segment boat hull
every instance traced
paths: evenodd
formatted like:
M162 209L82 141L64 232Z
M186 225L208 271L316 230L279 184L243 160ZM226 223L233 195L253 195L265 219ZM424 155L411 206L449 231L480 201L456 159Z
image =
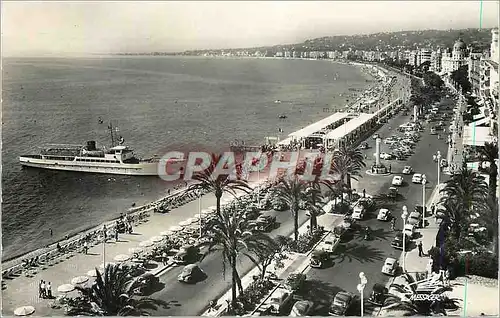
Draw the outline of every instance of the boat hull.
M153 176L158 176L158 162L141 162L136 164L118 163L94 163L63 160L52 160L21 156L19 159L21 165L23 166L44 169L66 171L107 174L122 175Z

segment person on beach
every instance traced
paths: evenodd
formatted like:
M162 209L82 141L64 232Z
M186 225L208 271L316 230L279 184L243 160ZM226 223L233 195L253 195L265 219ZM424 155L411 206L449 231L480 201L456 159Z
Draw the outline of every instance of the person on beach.
M43 288L44 290L43 281L42 279L39 284L39 297L42 298L43 298Z
M42 280L40 284L40 295L41 295L40 297L44 299L45 299L46 293L45 284L46 283Z
M46 285L46 297L50 299L52 298L52 295L51 284L49 281Z
M88 254L88 244L86 240L84 243L84 253L87 254Z
M165 265L166 267L168 258L167 256L167 253L164 251L162 254L162 261L163 265Z

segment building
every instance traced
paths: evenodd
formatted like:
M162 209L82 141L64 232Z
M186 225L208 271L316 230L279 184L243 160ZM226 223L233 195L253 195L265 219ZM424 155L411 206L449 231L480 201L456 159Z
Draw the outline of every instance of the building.
M481 52L471 52L468 59L468 77L472 87L472 92L477 95L479 95L480 87L481 67L481 63L483 63L483 53Z
M419 53L420 59L418 66L426 62L431 62L431 58L432 52L430 49L421 49Z
M431 60L430 71L437 73L440 73L442 69L442 63L441 65L442 57L442 51L440 47L437 51L433 51L431 54Z
M467 48L465 43L460 39L456 41L451 52L448 50L443 54L442 59L442 74L450 74L457 69L463 65L466 65L468 62L466 58L467 56Z

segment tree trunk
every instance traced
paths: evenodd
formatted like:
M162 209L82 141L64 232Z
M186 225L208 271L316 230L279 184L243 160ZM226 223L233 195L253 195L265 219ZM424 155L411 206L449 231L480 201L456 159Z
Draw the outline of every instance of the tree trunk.
M496 201L496 199L498 171L496 164L493 162L490 163L489 183L490 194L493 200Z
M294 235L295 241L298 241L299 232L298 230L299 226L298 221L298 207L294 206L291 208L293 209L292 214L293 212L294 224Z
M232 293L232 297L231 304L233 308L233 311L236 307L236 301L237 295L236 291L237 285L237 276L236 265L236 261L234 256L232 256L231 264L232 270L232 285L231 289Z

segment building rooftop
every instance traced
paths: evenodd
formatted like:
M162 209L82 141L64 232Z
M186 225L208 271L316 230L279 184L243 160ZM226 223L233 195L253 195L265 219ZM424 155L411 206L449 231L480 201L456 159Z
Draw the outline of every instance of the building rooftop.
M325 137L327 139L333 140L337 140L347 135L358 128L376 115L372 114L360 113L359 116L352 119L346 123L332 131L328 133Z
M310 125L297 131L290 134L288 135L291 137L302 138L307 137L325 128L330 125L347 117L351 114L348 113L339 112Z

